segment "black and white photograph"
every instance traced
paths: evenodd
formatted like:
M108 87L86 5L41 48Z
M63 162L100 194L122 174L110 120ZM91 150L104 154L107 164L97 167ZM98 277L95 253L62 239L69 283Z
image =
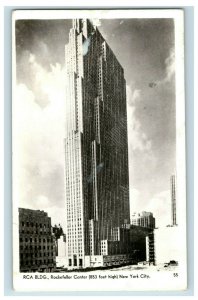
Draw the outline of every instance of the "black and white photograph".
M185 290L187 286L186 231L185 115L184 62L184 36L183 11L179 9L163 10L136 10L33 10L13 11L12 29L12 86L13 200L13 283L16 290L70 291L75 290L99 291L105 290L145 291L154 290Z

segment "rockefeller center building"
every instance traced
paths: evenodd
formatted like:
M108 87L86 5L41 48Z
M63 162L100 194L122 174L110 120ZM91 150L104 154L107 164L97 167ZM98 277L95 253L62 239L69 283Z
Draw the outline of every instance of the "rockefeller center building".
M69 34L69 42L66 46L65 52L66 66L66 124L65 147L65 175L66 197L66 226L67 246L68 268L81 268L125 262L129 259L129 249L128 245L129 237L128 224L130 224L129 205L128 145L127 131L126 85L123 69L113 52L97 28L88 19L75 19Z

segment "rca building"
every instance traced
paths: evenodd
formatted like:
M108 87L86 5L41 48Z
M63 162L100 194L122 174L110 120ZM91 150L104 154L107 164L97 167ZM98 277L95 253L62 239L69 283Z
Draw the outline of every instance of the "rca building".
M126 82L124 76L124 70L111 49L97 28L88 19L74 19L69 35L69 42L65 47L66 69L66 125L65 148L65 174L66 196L66 227L68 268L83 268L89 266L98 259L101 265L103 260L102 256L108 256L121 255L121 260L129 260L127 233L124 231L125 225L130 224L129 205L129 189L128 154L126 95Z

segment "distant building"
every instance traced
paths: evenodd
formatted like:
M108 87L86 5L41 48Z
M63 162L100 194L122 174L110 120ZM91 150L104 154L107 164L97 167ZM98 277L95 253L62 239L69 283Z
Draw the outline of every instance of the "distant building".
M100 247L100 255L119 255L124 253L126 254L130 254L130 231L128 230L130 229L117 227L112 229L112 236L111 240L101 240Z
M181 238L181 231L179 231L179 229L177 225L176 208L176 176L172 175L170 178L171 203L171 224L169 224L165 227L161 227L154 230L154 238L155 256L156 264L163 264L168 263L171 261L179 262L182 255L183 249L177 245L179 245Z
M54 225L52 228L53 233L55 236L56 240L58 240L59 239L62 234L63 236L63 230L60 224L57 226L58 225Z
M45 272L52 271L56 265L55 254L55 237L52 232L51 227L51 219L46 212L38 210L33 210L29 209L19 208L19 244L20 266L20 272L37 272L35 271Z
M155 227L155 218L154 218L152 213L151 212L147 212L143 211L142 213L133 213L132 217L131 218L131 224L137 226L139 226L147 228L154 229Z
M61 226L60 227L60 223L57 227L57 225L55 225L52 227L52 231L55 237L55 242L56 256L58 256L58 241L63 234L63 230Z
M63 268L67 267L67 261L66 244L66 236L67 235L63 234L57 239L57 250L56 263L57 267L65 267Z
M176 208L176 176L174 175L172 175L170 179L171 189L171 225L175 226L177 225Z
M58 249L58 256L65 257L66 255L66 236L64 233L63 236L62 234L58 240L57 239Z

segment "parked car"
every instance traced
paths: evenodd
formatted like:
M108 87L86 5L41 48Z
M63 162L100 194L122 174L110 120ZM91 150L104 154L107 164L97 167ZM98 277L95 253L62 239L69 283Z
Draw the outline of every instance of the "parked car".
M178 266L178 261L172 260L170 260L169 265L174 266Z
M171 259L168 263L164 263L164 266L165 268L169 266L178 266L178 261L172 260Z

